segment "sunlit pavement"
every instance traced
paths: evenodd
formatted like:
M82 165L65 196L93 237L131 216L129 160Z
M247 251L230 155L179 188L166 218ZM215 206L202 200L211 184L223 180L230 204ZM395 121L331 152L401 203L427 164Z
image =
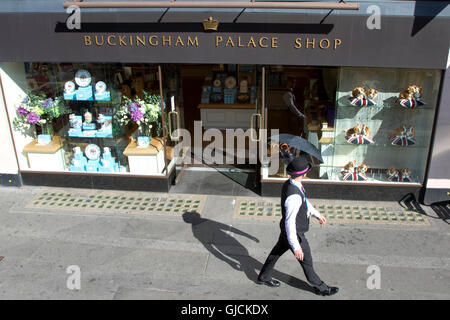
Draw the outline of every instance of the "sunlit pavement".
M270 199L246 196L248 206L242 211L242 196L193 195L111 192L91 190L93 197L84 196L86 207L64 205L69 198L59 198L60 207L35 202L49 189L36 187L8 188L2 186L0 194L1 207L0 220L0 256L4 257L0 262L0 299L290 299L450 299L450 245L449 220L444 220L429 207L422 206L422 211L409 217L424 219L419 223L408 223L408 215L401 221L383 220L381 208L391 208L399 213L400 203L371 202L363 204L337 201L310 200L327 215L334 211L336 215L322 228L314 220L307 235L312 251L316 271L326 283L341 288L337 295L326 298L315 295L307 283L300 266L289 251L278 262L273 277L281 281L279 289L257 285L255 281L262 264L275 243L279 233L278 219L274 197L273 215L250 213L249 204L254 198L256 206L263 207ZM83 198L83 190L54 188L54 196L71 194ZM365 206L370 213L380 212L379 219L356 219L355 211L362 214ZM125 198L118 208L100 204L116 195ZM132 196L136 202L141 194L140 206L126 203ZM352 219L346 219L346 206L353 210ZM156 210L162 198L166 199L161 211ZM74 270L79 270L79 288L74 278L77 274ZM112 197L107 199L95 197L106 194ZM165 211L168 207L182 209L176 212L172 210ZM336 216L343 211L341 220Z

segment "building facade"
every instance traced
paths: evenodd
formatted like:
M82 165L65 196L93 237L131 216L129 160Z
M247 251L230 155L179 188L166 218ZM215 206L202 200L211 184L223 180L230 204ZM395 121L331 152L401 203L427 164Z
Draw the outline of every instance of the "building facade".
M444 1L422 2L358 1L359 10L255 9L86 9L66 12L61 3L50 1L30 5L26 10L11 1L2 9L0 22L2 45L0 52L1 97L0 117L4 151L1 156L0 171L3 185L36 185L159 191L168 191L176 179L177 171L193 166L228 170L239 181L239 172L255 172L262 196L277 196L286 177L285 166L279 155L289 149L294 155L299 152L293 147L266 139L277 133L301 136L322 151L323 164L317 161L307 180L311 196L351 199L398 199L410 193L428 203L448 200L450 175L448 156L449 82L448 78L450 10Z

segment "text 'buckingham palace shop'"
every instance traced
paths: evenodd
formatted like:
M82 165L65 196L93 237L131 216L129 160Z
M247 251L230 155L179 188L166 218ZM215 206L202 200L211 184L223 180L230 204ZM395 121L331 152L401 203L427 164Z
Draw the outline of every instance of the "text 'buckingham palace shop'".
M358 11L346 14L321 10L245 10L239 14L232 10L155 10L144 12L137 9L92 12L81 8L82 21L80 30L69 30L65 25L66 12L57 10L29 15L19 11L0 13L0 29L6 30L19 18L22 22L12 34L3 33L0 54L0 71L3 101L1 117L8 129L1 133L11 141L1 172L17 184L157 191L168 191L176 183L184 182L176 177L183 170L215 170L224 173L224 179L230 179L264 196L278 196L283 182L287 179L282 153L297 155L301 152L288 144L273 143L268 139L273 132L303 137L321 151L323 163L310 159L315 164L306 181L312 197L371 199L396 199L409 193L423 195L442 159L432 155L442 142L438 140L440 120L448 117L440 105L448 99L445 79L448 56L448 17L444 12L418 28L413 15L403 14L408 4L382 17L382 29L372 30L367 28L366 2ZM387 2L385 10L395 5ZM285 100L288 92L292 100Z

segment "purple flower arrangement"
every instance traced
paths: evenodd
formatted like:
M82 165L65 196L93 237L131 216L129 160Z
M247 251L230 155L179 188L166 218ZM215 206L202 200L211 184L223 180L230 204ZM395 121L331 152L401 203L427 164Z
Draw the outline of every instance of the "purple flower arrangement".
M161 100L159 96L150 94L144 91L144 97L142 98L137 97L129 98L123 95L123 103L114 115L114 117L120 126L132 125L132 127L137 126L140 134L146 136L151 136L152 132L151 129L155 127L156 134L160 135L160 129L158 132L158 128L161 128L160 119L161 114L160 101Z
M137 122L141 121L143 118L143 113L141 110L141 106L140 104L136 102L131 102L127 107L130 113L130 117L132 121Z
M17 112L21 115L26 115L30 112L28 110L23 107L23 105L21 105L17 110Z
M35 94L29 92L17 109L17 116L13 121L14 128L17 130L28 130L32 125L51 126L51 121L65 114L70 113L70 109L66 108L59 97L53 98L47 98L43 93Z
M26 118L28 122L28 123L33 124L35 124L39 122L40 118L40 116L32 112L31 112L29 113L28 113Z
M53 107L54 106L54 102L52 98L47 98L49 99L45 99L42 103L43 104L41 104L44 109Z

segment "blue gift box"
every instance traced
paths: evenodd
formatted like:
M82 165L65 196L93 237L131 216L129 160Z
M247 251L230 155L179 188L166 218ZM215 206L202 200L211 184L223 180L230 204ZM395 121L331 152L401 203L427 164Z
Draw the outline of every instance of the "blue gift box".
M100 160L98 159L96 160L89 160L87 164L86 165L86 171L89 172L97 172L99 168L100 164Z
M68 133L70 137L77 137L82 136L82 132L81 128L76 128L78 129L72 128L70 129L69 129Z
M98 130L97 132L96 130L95 137L100 138L112 138L112 132L104 131L102 131Z
M87 158L81 153L76 153L75 155L74 153L74 158L72 159L76 160L81 161L82 164L85 165L87 164Z
M46 145L50 144L52 139L51 140L51 135L47 134L39 134L37 138L37 144L42 145Z
M74 172L85 172L85 169L83 165L83 167L81 166L76 166L71 164L69 170L69 171Z
M104 154L104 155L101 161L101 165L98 168L99 172L114 172L118 170L116 169L118 166L113 156L112 158L110 153L108 154Z
M100 122L101 128L97 130L95 135L96 137L105 138L112 138L112 116L105 116L105 121L109 123L106 127L104 127L102 122L101 124Z
M86 158L82 153L78 153L80 154L75 154L73 159L71 165L70 163L69 171L80 172L85 172L86 170L87 159ZM75 161L74 161L73 160L76 160L80 163L77 165L75 165Z
M84 130L96 130L97 127L95 123L83 123L82 128Z
M111 100L110 96L110 92L108 91L101 93L97 93L97 92L94 94L95 98L95 100L100 101L109 101Z
M76 100L76 93L74 92L72 93L64 93L64 100Z
M138 136L137 139L137 146L140 147L148 147L150 144L150 137L148 136Z
M93 91L91 86L87 86L89 87L79 87L76 91L76 99L80 101L93 101Z
M224 104L234 104L236 99L237 90L235 89L224 89Z

